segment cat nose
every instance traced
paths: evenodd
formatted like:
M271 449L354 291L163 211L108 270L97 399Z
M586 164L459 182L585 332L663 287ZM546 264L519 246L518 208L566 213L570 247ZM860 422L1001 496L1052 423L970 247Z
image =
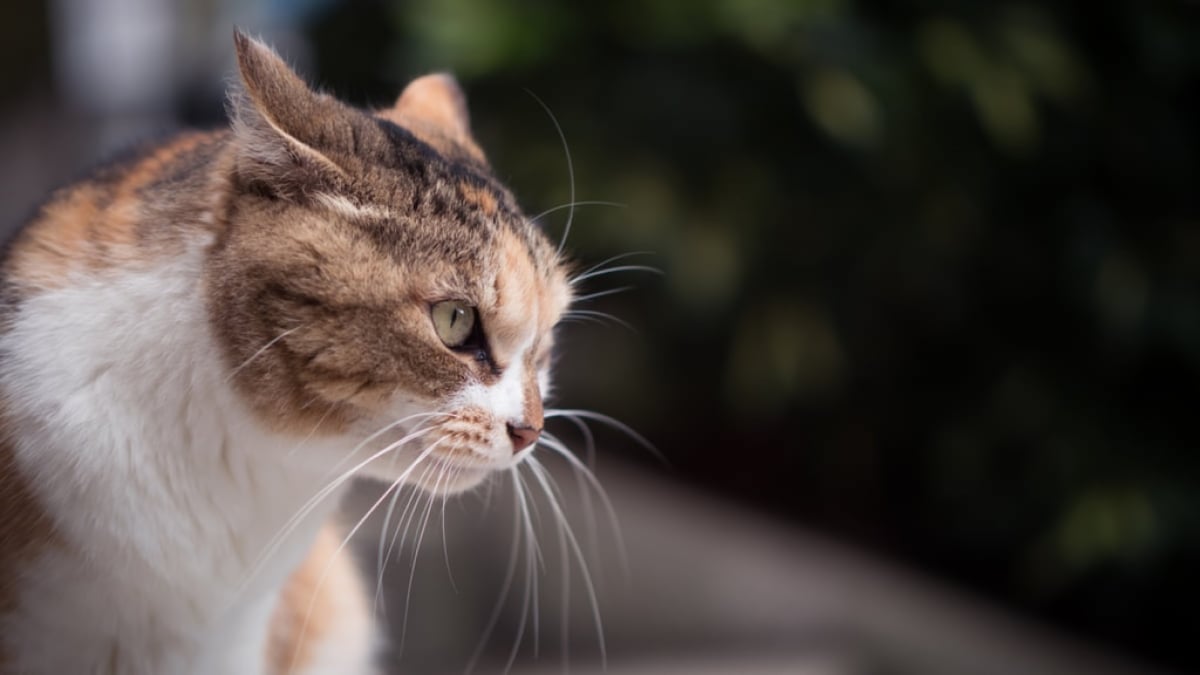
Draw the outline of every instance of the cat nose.
M514 454L518 453L527 448L536 442L541 432L541 428L536 428L524 422L507 422L507 429L508 435L512 442Z

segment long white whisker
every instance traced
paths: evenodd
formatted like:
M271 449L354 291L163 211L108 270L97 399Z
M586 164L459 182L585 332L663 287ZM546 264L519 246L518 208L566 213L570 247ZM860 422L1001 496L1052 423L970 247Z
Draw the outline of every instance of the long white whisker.
M546 113L550 119L562 144L567 166L569 181L569 191L568 202L569 206L568 217L555 255L561 256L564 247L569 234L573 219L575 208L576 196L575 179L572 159L565 135L556 117L544 101L531 91L527 89L526 91Z
M406 531L408 526L404 526L406 515L421 492L420 488L414 488L410 492L395 529L385 549L385 541L389 532L391 519L400 494L399 490L394 493L380 530L380 539L377 554L377 585L376 608L382 603L382 583L387 564L391 559L392 553L403 525ZM427 464L417 482L424 483L426 477L436 465L432 464Z
M560 324L573 323L587 323L605 326L609 325L604 321L595 317L583 316L568 316L570 315L561 317L559 322Z
M637 334L637 329L626 321L608 313L593 310L579 309L570 309L561 315L566 319L592 317L611 321Z
M531 550L531 542L535 542L535 536L529 510L525 484L519 470L520 464L514 467L514 483L516 490L516 497L519 502L525 533L525 556L526 590L518 625L518 631L503 673L509 673L515 660L526 629L530 607L531 593L536 594L536 576L532 567L535 557Z
M630 575L627 550L616 511L605 489L588 466L572 453L560 441L544 433L543 438L539 440L539 444L553 451L565 459L572 467L578 478L582 481L586 481L598 496L609 520L618 551L618 555L624 576L628 580ZM587 489L581 489L581 494L587 494ZM598 544L594 547L599 550Z
M326 485L304 504L281 528L268 542L242 585L241 591L255 578L267 561L281 545L283 541L316 506L356 474L359 470L379 457L400 447L404 444L429 432L432 428L424 428L411 433L385 447ZM400 479L405 479L413 467L411 466ZM417 461L425 458L423 453Z
M595 264L594 264L571 278L569 281L573 286L578 278L600 269L609 264L618 260L640 255L652 255L653 251L632 251L612 256Z
M513 539L503 581L491 614L479 641L465 670L465 675L470 675L478 661L499 620L505 601L512 589L520 553L520 536L522 531L520 526L521 508L521 503L514 493L513 501ZM514 492L521 490L516 473L518 469L514 466L508 470L512 483Z
M447 495L441 494L441 505L440 520L443 558L452 590L457 594L459 591L452 569L449 557L448 546L448 540L446 526L446 511ZM455 478L460 471L454 470Z
M570 591L571 571L570 558L567 541L564 531L566 524L562 519L556 519L556 530L559 549L559 563L562 576L560 614L560 646L562 653L563 673L569 672L569 646L570 606ZM547 493L547 499L552 501L558 500L561 504L562 494L556 489L553 494ZM530 456L531 470L538 471L542 464ZM582 479L577 478L580 482L582 496L587 497L588 493ZM592 522L592 529L594 534L594 516ZM590 498L588 502L590 515Z
M671 463L650 441L624 423L610 416L589 410L552 408L545 411L544 415L546 419L559 418L565 418L569 419L572 417L595 420L623 432L657 458L665 465L670 467Z
M591 429L581 417L570 415L557 415L552 419L564 419L570 422L577 428L584 439L585 447L585 456L588 467L594 467L596 463L596 452L595 437ZM551 434L544 434L548 437L561 441L555 436ZM552 413L559 410L551 408L547 410Z
M318 579L299 632L300 637L305 635L318 595L316 591L320 589L332 568L333 561L342 554L345 548L378 507L386 500L391 492L398 489L404 482L413 469L432 453L435 448L447 438L443 437L433 443L420 453L417 459L393 482L389 486L349 531L331 556ZM303 643L302 637L297 643L290 663L294 665Z
M591 494L591 488L581 469L571 463L572 473L577 484L579 497L585 514L585 521L589 551L594 555L600 551L597 520ZM544 431L539 441L543 447L547 447L557 454L566 453L574 457L574 455L562 440L550 433Z
M419 555L429 517L433 505L434 493L440 486L446 470L444 465L439 465L438 470L438 475L434 482L433 491L427 492L426 497L426 503L413 547L413 551L402 619L401 635L397 651L398 655L402 655L406 641L408 620L411 606L412 592Z
M583 200L581 201L575 201L559 205L548 209L530 218L530 222L537 222L542 218L550 214L564 209L581 206L607 206L621 208L628 208L627 204L617 202L598 200Z
M528 495L528 504L533 515L533 520L528 522L529 530L529 536L527 540L527 558L526 571L532 617L533 649L534 658L538 657L540 646L540 622L539 618L541 603L539 597L539 570L544 574L546 567L544 559L537 536L540 526L540 517L533 493L529 491L528 484L518 471L524 494Z
M560 613L561 617L560 626L560 644L563 673L569 673L570 655L569 635L570 631L571 571L570 562L566 539L562 532L562 528L558 528L559 556L562 577Z
M407 538L408 533L420 509L420 497L424 496L424 491L419 488L413 491L405 505L396 528L394 529L385 554L386 558L391 559L397 544ZM437 465L428 465L417 481L422 484L428 484L428 477ZM398 553L396 557L402 557L402 553Z
M595 553L600 551L596 517L588 484L579 468L572 466L572 470L579 490L579 494L586 517L587 537L590 552ZM574 455L562 440L553 434L544 431L541 436L542 445L551 449L557 453L566 452L574 457ZM594 466L594 448L590 430L580 419L572 420L581 430L585 439L585 450L589 468ZM559 447L550 447L551 442Z
M383 591L383 581L388 560L384 557L384 550L387 537L395 507L403 491L398 488L391 496L380 530L379 541L377 545L377 575L373 609L373 616L378 616L381 612L386 615L386 605Z
M532 473L543 489L553 511L561 526L560 532L565 536L578 563L583 581L592 606L592 615L597 631L598 644L601 656L601 669L605 670L607 666L607 658L603 627L599 609L598 597L582 551L574 534L555 496L554 490L549 483L544 467L531 457L528 461Z
M482 505L481 514L487 514L491 513L491 505L496 489L496 482L495 478L496 474L490 474L482 487ZM477 489L476 494L480 493Z
M631 290L635 287L632 286L624 286L596 292L580 296L573 297L571 302L584 302L603 297L617 294Z
M405 443L433 430L432 428L421 428L386 446L355 466L346 471L337 478L329 482L302 506L285 525L285 528L306 516L317 504L356 474L364 467L380 457L400 447Z
M660 269L644 265L621 265L623 266L610 267L584 273L574 277L570 280L569 284L573 286L585 280L614 273L632 271L639 271L663 276L666 274Z
M412 517L416 512L414 506L417 502L417 498L424 493L419 487L415 487L410 493L402 510L395 528L391 528L391 536L384 551L384 539L389 531L386 519L384 527L381 531L380 552L376 554L383 562L379 569L379 575L377 579L377 592L382 593L382 581L385 567L392 559L392 554L398 540L405 536L412 521ZM422 484L426 483L430 473L436 468L436 464L427 464L416 482ZM377 597L377 602L382 599Z
M412 420L438 417L453 418L458 416L451 413L438 412L412 414L388 424L373 433L361 441L326 472L326 476L330 475L335 472L344 464L370 443L400 425ZM433 427L424 427L425 430Z

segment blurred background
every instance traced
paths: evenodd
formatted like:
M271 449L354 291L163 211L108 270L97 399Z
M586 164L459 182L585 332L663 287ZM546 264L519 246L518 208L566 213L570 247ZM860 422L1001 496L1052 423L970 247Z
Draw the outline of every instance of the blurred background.
M573 3L544 0L271 1L59 0L0 5L0 215L11 232L49 189L126 144L186 126L220 126L235 24L262 35L309 79L357 105L387 105L408 79L431 70L453 70L469 95L476 133L497 171L533 215L580 199L574 213L567 246L585 268L612 258L664 273L616 272L591 279L587 292L633 287L585 304L620 319L565 325L556 402L616 416L650 440L667 459L662 463L621 433L593 424L600 449L595 467L625 530L630 572L622 575L600 500L557 462L563 501L591 564L613 672L1066 672L1199 670L1200 522L1200 272L1200 4L1187 0L979 3L960 0L655 0ZM462 672L487 628L513 540L512 493L498 488L495 500L454 499L421 548L388 568L388 621L396 632L414 557L418 564L405 646L386 658L411 672ZM578 565L564 611L555 514L544 502L540 599L523 604L524 561L476 669L503 669L514 645L517 672L561 672L560 659L581 671L599 663L599 647ZM561 237L570 212L563 207L541 219L551 236ZM553 430L582 454L586 438L562 420ZM570 161L553 122L529 92L545 102L565 134Z

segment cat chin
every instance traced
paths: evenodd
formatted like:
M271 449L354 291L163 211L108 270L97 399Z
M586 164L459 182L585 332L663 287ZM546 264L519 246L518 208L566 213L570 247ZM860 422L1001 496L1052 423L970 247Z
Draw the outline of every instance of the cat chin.
M467 467L465 468L452 468L438 475L425 476L409 482L429 494L444 496L459 494L470 490L480 485L496 472L494 469Z
M413 470L400 466L388 467L386 463L378 467L368 467L361 472L361 476L368 479L390 484L399 481L430 494L447 496L466 492L480 485L493 475L508 469L506 465L467 464L435 456L431 456L424 460Z

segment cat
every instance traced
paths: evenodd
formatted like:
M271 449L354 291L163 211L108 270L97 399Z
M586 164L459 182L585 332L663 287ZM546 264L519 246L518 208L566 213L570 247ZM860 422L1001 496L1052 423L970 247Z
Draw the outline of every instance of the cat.
M239 82L232 87L230 130L184 133L55 193L8 245L0 276L0 673L306 674L371 672L378 642L361 582L330 517L351 476L365 475L443 495L465 491L529 456L542 430L555 326L572 300L566 261L493 175L470 130L464 95L449 75L429 75L410 82L390 109L362 111L312 89L266 44L235 30Z

